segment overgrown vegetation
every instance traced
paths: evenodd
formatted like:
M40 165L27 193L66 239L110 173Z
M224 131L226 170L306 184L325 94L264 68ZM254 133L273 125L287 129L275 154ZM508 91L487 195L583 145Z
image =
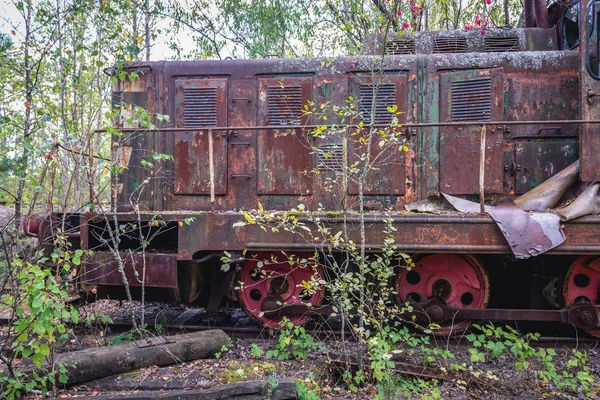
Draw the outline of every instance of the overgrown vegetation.
M19 217L35 212L67 212L98 211L114 226L104 243L115 256L123 282L125 260L118 247L122 236L135 237L141 246L133 251L143 254L158 233L142 230L143 223L167 229L167 222L156 215L144 222L139 211L142 197L149 194L151 180L158 179L172 156L151 152L139 164L152 176L138 185L128 200L137 220L128 224L119 224L115 216L120 177L128 168L112 159L112 151L127 142L113 122L126 115L119 124L145 130L169 124L169 118L123 102L111 110L111 85L135 85L142 76L123 67L134 61L155 58L295 57L357 54L365 41L374 34L445 29L479 29L516 24L521 6L519 1L446 1L442 2L345 0L255 1L228 0L184 2L172 1L16 1L2 4L6 11L0 31L0 201L14 208L14 215L1 222L1 308L14 322L4 329L0 348L2 397L15 398L37 389L45 394L65 382L65 368L52 360L58 345L71 337L70 324L79 322L78 310L68 305L68 285L86 254L70 247L64 231L66 213L60 222L54 251L45 258L25 249ZM482 326L468 336L470 360L459 362L451 349L432 346L428 337L416 337L399 322L410 307L393 301L397 294L392 283L398 268L410 268L413 260L395 245L393 218L385 218L382 243L377 254L366 251L364 192L372 173L385 168L409 149L397 106L389 104L385 127L375 124L375 103L362 106L350 97L344 107L309 103L304 113L322 125L310 132L311 139L324 139L343 147L353 146L353 158L329 171L321 168L333 156L331 152L311 149L322 164L309 174L319 175L339 200L339 211L321 207L310 211L303 205L278 215L262 209L245 213L247 224L257 224L275 234L284 229L317 243L313 263L322 266L329 276L301 283L309 294L323 287L342 322L342 340L339 348L329 349L304 329L284 319L276 346L266 351L256 345L250 350L253 359L304 360L313 351L339 351L348 362L354 356L355 371L342 374L340 382L356 392L370 386L382 399L397 396L441 396L435 380L407 379L395 372L395 359L407 353L427 367L444 367L444 378L463 384L493 385L500 378L484 366L496 359L511 363L521 378L531 380L545 390L593 397L594 381L587 353L575 350L567 354L533 347L536 335L521 336L509 327ZM131 313L136 332L114 337L112 344L133 340L142 335L146 325ZM319 398L310 382L298 381L299 398ZM384 81L377 81L381 62L372 65L373 99ZM334 231L323 221L324 217L345 219L344 230ZM15 368L29 359L39 369L28 376ZM357 187L358 204L348 204L348 187ZM242 367L233 370L232 380L251 377ZM144 291L145 263L134 277ZM357 216L358 236L352 234L349 221ZM260 376L272 371L266 362ZM190 225L192 218L177 222ZM190 36L192 45L181 40ZM98 315L104 325L109 319Z

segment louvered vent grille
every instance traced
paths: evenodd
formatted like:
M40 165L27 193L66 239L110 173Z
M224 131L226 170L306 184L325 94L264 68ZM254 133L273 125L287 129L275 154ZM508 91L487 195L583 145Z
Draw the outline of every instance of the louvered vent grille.
M267 92L267 125L272 126L295 125L300 124L301 120L303 104L302 91L302 86L286 86L284 87L268 87Z
M479 80L461 81L452 83L452 92L451 113L453 121L490 121L492 112L492 92L491 79L477 79Z
M466 38L462 37L449 38L443 37L436 37L434 40L434 53L466 53L467 47Z
M498 37L486 36L484 38L484 47L486 52L508 52L519 51L519 40L517 36Z
M415 43L414 39L406 38L398 39L388 41L385 45L385 54L390 55L398 55L415 54Z
M343 149L341 144L323 144L318 147L316 151L317 157L317 168L320 170L324 170L335 171L339 172L343 171L344 163L344 156Z
M217 88L184 88L184 126L194 128L210 126L217 126Z
M377 87L375 94L372 85L360 85L359 91L360 97L360 115L364 123L371 124L371 115L374 95L376 96L375 109L375 124L389 124L395 116L386 109L392 106L396 103L396 85L392 84L382 84Z

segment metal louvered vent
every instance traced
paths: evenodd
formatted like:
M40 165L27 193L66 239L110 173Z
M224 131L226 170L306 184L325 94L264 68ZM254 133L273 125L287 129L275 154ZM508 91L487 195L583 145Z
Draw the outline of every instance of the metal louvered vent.
M466 38L462 37L436 37L434 40L434 53L465 53L467 49L467 45Z
M276 87L272 86L267 88L267 125L272 126L295 125L299 124L302 114L302 86L294 86Z
M217 126L217 88L184 88L184 126L194 128L210 126Z
M496 37L488 36L484 36L484 47L486 52L508 52L519 51L519 38L516 36Z
M415 40L411 38L402 38L388 41L385 45L385 55L398 55L415 54Z
M316 149L317 159L317 169L324 171L334 171L339 172L343 171L344 163L344 156L343 149L341 144L322 144Z
M452 121L490 121L492 112L492 91L491 78L483 79L454 82L452 83L451 104L451 111Z
M375 124L389 124L395 116L386 109L392 106L396 103L396 85L392 84L383 84L376 87L375 93L372 85L360 85L359 90L360 100L359 109L360 115L364 123L370 124L374 95L376 96L375 103Z

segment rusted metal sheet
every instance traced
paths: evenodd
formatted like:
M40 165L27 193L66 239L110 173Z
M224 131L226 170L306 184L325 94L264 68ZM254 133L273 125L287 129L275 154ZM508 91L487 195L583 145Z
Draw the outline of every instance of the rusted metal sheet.
M227 133L222 131L214 132L207 130L192 132L175 132L174 158L175 164L175 182L174 189L176 194L196 194L207 195L211 194L211 181L214 181L214 194L221 195L227 194ZM177 128L196 128L227 125L227 79L182 79L175 82L176 115L175 122ZM213 175L211 180L211 159L212 163ZM210 158L211 147L213 154Z
M440 122L458 121L493 121L502 119L503 103L503 88L502 69L487 69L444 73L440 74ZM481 142L480 127L446 127L441 129L439 150L440 164L440 190L445 193L454 194L474 194L479 192L479 165ZM491 126L487 128L485 154L485 181L484 188L486 194L502 193L503 185L502 161L503 153L503 133L499 126Z
M504 235L510 246L513 253L517 259L524 259L540 255L558 246L564 242L565 237L561 230L560 218L556 214L550 213L541 213L531 214L522 210L512 202L508 203L503 203L495 207L490 208L487 212L493 218Z
M308 133L301 129L286 129L285 125L300 125L309 123L309 117L303 112L304 108L312 98L312 77L283 77L279 78L264 78L259 80L259 98L258 121L261 126L273 126L273 129L266 129L259 131L257 141L257 157L258 167L257 194L262 195L308 195L312 193L311 181L312 159L312 142L306 137Z
M86 260L84 264L84 273L82 277L82 283L90 285L110 285L123 286L123 282L122 277L118 269L118 263L113 252L96 252ZM146 265L146 272L145 287L156 287L173 288L177 287L177 258L176 254L155 253L145 253ZM143 267L143 259L142 253L137 252L131 253L122 252L121 256L125 263L124 271L129 285L134 286L141 286L141 282ZM136 271L138 275L137 279L135 275Z
M514 169L516 177L516 181L515 190L517 194L522 194L527 192L561 171L578 159L578 143L574 140L563 140L552 142L535 142L517 143L515 147L515 164Z
M394 234L395 244L405 252L436 253L512 254L511 249L499 228L491 217L484 215L447 214L443 215L412 215L392 215L393 225L397 230ZM278 233L265 232L255 225L233 228L235 222L243 221L244 217L237 213L224 214L185 214L180 217L193 216L197 219L192 225L185 225L178 230L178 240L179 248L178 259L182 260L191 259L194 253L200 250L276 250L296 251L305 250L314 251L315 244L300 235L282 231ZM549 254L600 254L600 236L598 232L599 216L587 216L563 224L563 229L566 239L563 244L549 251ZM379 250L386 239L384 216L365 215L366 225L367 248L374 251ZM343 218L332 218L322 215L321 219L335 232L343 230ZM347 219L349 224L358 223L358 216ZM353 232L352 241L360 240L357 233ZM315 233L318 229L309 223L308 225Z
M580 29L579 40L579 62L580 84L580 107L581 119L593 120L600 117L600 81L595 80L588 72L587 67L588 59L586 55L586 47L593 48L594 46L589 42L595 39L586 34L587 29ZM581 129L580 142L581 170L581 180L587 182L600 181L600 137L597 126L585 125ZM579 22L580 26L587 26L587 21L591 16L586 12L579 12ZM581 0L579 3L579 10L586 10L591 0ZM594 54L589 54L589 57L594 57ZM593 60L589 60L592 65ZM594 73L600 73L598 70Z
M226 207L230 209L238 207L251 209L256 207L257 202L255 194L256 188L257 165L256 160L256 130L232 130L229 135L228 144L228 187L229 195L226 199L227 203ZM230 125L240 127L251 127L257 125L257 91L258 85L256 79L232 79L229 81L228 120Z
M365 140L372 133L370 155L370 170L365 180L364 195L404 195L406 188L406 152L403 148L404 143L391 144L388 140L390 135L397 133L403 137L404 132L400 126L396 128L387 128L385 125L400 124L406 122L407 104L407 78L406 74L396 75L387 74L377 78L370 76L350 78L349 88L351 97L357 101L356 105L362 118L365 127L360 132L355 130L350 134L348 147L350 164L358 163L357 168L361 170L366 166L360 161L362 156L366 154L368 145ZM358 185L353 181L349 187L349 194L358 194ZM383 128L374 128L372 132L367 128L373 118L373 123L384 124ZM402 114L395 115L387 109L397 105L397 111Z
M557 212L560 216L562 221L566 221L590 214L596 214L600 213L600 183L596 182L596 183L591 184L567 207L557 210Z
M127 132L121 137L122 147L127 148L130 154L127 167L118 177L119 190L117 194L119 212L133 209L132 202L143 210L154 210L152 191L149 184L154 176L155 171L142 165L142 161L150 163L154 162L152 156L155 138L154 134L149 132ZM140 190L143 186L144 190Z
M541 213L531 214L524 211L512 202L506 202L494 207L484 206L484 211L493 218L507 241L514 256L519 259L525 259L542 254L564 243L565 237L561 230L560 218L556 214L550 213ZM479 211L480 205L476 203L444 194L445 198L459 211L466 213L473 213Z
M572 164L538 186L516 199L515 203L520 208L527 211L543 211L551 208L555 206L565 193L569 187L575 183L579 174L581 162L577 161Z
M566 120L578 119L579 99L579 78L575 69L567 69L558 67L551 70L539 70L534 72L522 71L505 74L505 80L507 85L505 111L507 121L533 121ZM506 127L506 136L512 138L555 137L577 137L580 130L579 125L557 124L546 126L539 126L525 123L521 125Z

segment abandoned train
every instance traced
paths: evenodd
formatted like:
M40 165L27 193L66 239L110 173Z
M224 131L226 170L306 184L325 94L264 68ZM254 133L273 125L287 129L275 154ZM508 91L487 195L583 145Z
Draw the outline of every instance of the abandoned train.
M150 293L174 291L180 301L201 303L214 312L225 298L238 299L247 312L266 326L276 327L286 311L265 314L265 303L274 297L290 308L289 317L298 324L306 320L301 308L323 302L322 289L307 296L300 283L325 273L321 268L298 268L283 260L284 254L310 259L316 245L294 233L265 231L257 225L233 226L245 218L241 211L261 208L273 212L297 209L318 210L333 233L342 229L341 210L350 209L349 222L358 221L358 188L355 183L341 184L344 168L355 163L362 142L347 140L361 117L364 125L393 126L403 144L386 156L386 162L370 171L363 187L367 246L373 253L382 246L386 218L393 219L395 245L416 258L416 268L397 270L398 299L418 302L445 331L459 331L472 319L563 321L597 334L600 281L600 219L593 204L589 215L558 223L559 242L529 219L534 213L499 206L511 204L552 177L568 175L570 180L554 203L600 179L600 84L598 68L598 11L594 2L582 1L580 5L558 7L555 27L546 28L529 15L528 28L469 31L424 32L415 36L390 34L385 43L374 39L363 56L330 59L285 59L145 62L129 68L140 76L133 82L119 82L113 91L116 103L142 106L152 115L169 115L169 122L156 129L144 129L132 123L131 108L122 106L120 126L125 141L116 146L119 162L129 167L118 177L118 224L137 223L139 219L153 232L142 259L140 238L123 236L119 244L130 285L140 285L133 269L146 268L145 285ZM81 246L94 251L79 273L82 289L112 296L123 283L114 254L109 249L109 232L116 224L92 213L82 215ZM489 208L446 209L428 213L409 206L443 194L453 201L472 200ZM350 101L359 110L340 135L310 135L320 125L344 124L331 109L345 107ZM247 259L224 272L220 265L224 251L239 258L245 250ZM279 262L264 264L268 273L258 277L253 272L260 262L276 256ZM321 114L302 112L322 105L327 121ZM507 222L523 219L528 223L506 229ZM169 158L153 162L152 153L168 154ZM504 220L492 211L505 210ZM514 249L530 246L523 254Z

